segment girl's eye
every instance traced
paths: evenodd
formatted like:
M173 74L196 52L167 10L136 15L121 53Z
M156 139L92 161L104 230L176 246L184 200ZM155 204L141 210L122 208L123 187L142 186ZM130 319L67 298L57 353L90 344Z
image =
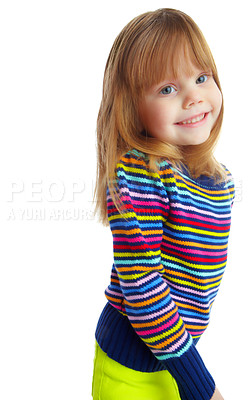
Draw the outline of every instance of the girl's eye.
M196 81L197 84L203 83L207 81L208 77L207 74L204 74L200 76Z
M167 95L172 93L177 90L172 86L167 86L163 88L160 92L160 94Z

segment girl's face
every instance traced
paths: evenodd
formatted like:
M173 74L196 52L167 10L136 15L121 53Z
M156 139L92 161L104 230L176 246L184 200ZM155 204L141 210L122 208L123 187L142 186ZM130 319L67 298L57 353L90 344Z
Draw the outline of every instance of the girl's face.
M182 73L179 78L173 79L169 77L146 92L144 97L140 104L139 111L140 118L143 126L151 136L174 145L199 145L207 140L220 112L222 104L222 96L220 91L214 80L210 71L204 71L194 66L193 67L191 74Z

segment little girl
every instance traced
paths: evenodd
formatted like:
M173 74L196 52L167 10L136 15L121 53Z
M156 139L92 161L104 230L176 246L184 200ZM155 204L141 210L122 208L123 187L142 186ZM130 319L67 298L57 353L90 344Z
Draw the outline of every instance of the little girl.
M230 171L215 159L213 152L220 134L223 114L223 100L216 67L209 48L201 32L193 20L184 13L173 9L160 9L139 16L131 21L116 38L110 53L105 70L102 101L99 112L97 129L98 143L98 173L96 187L97 209L104 224L109 223L113 235L114 261L112 268L110 284L105 292L107 303L100 316L96 331L96 348L92 390L93 400L198 400L223 399L196 346L199 339L208 325L211 311L226 265L232 206L234 199L234 185Z

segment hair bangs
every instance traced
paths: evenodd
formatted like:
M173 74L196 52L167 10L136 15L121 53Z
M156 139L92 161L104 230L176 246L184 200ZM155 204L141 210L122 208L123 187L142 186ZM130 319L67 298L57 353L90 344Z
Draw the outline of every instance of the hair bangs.
M135 96L140 96L153 86L166 79L176 79L183 73L189 76L193 73L193 67L197 67L205 71L210 71L216 79L217 71L212 55L205 39L197 27L189 25L185 20L183 24L176 24L169 29L167 24L164 26L160 25L160 31L156 29L153 35L153 27L149 35L133 48L137 56L130 61L129 82L130 86Z

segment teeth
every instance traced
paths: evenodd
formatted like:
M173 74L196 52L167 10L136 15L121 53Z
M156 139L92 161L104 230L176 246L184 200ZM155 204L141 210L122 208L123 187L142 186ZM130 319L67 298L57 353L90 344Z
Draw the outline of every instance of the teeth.
M205 114L205 113L197 117L192 119L193 120L189 120L182 122L178 123L180 124L190 124L198 122L202 120L203 118L204 120Z

